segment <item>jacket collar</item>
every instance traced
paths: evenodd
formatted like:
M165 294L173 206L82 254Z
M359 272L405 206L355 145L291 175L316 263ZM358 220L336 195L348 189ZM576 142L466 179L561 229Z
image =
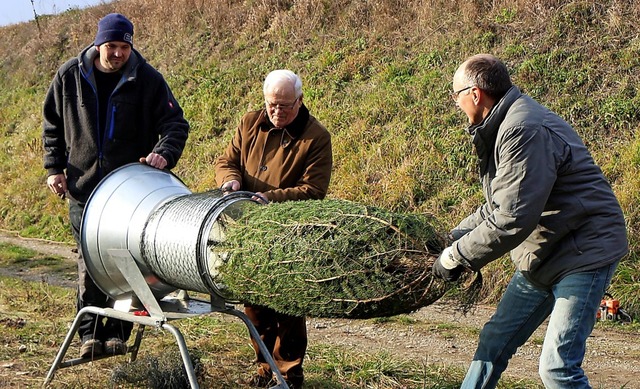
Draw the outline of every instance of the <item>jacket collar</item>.
M288 125L283 129L292 139L296 139L300 137L304 131L307 126L310 116L309 111L303 103L300 107L298 114L294 120ZM277 127L273 124L270 120L265 109L264 114L264 119L266 125L266 129L269 131Z
M498 130L512 104L519 98L522 94L518 87L512 86L502 98L494 105L489 113L482 122L476 125L471 125L466 129L473 138L473 142L479 159L480 171L481 175L486 173L488 166L488 162L492 154L495 144Z
M470 125L467 129L469 133L474 137L477 132L495 132L506 115L509 108L522 94L518 87L514 85L507 92L492 108L488 115L484 118L482 122L476 125Z
M99 54L94 45L92 44L83 49L79 56L78 55L79 66L84 76L92 80L94 79L93 75L94 67L94 60ZM131 81L136 81L138 66L147 61L142 56L142 55L133 48L132 52L125 66L121 71L124 80Z

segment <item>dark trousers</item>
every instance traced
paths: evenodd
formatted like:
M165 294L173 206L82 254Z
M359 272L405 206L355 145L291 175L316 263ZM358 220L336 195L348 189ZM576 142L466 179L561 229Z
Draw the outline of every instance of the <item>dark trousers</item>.
M77 260L78 268L77 309L78 311L87 306L94 306L102 308L113 307L114 300L104 294L89 275L82 253L80 228L85 204L69 199L69 214L72 232L78 248L79 255ZM111 318L104 319L94 314L85 314L81 320L78 334L83 342L91 338L98 339L102 341L112 338L119 338L125 341L129 338L133 327L133 323Z
M283 377L288 381L296 386L301 386L303 379L303 372L302 365L308 342L305 317L297 317L279 313L267 307L251 305L245 305L245 313L256 328L266 347L271 353L275 363ZM252 343L257 356L258 374L270 377L272 371L260 351L257 343L252 337Z

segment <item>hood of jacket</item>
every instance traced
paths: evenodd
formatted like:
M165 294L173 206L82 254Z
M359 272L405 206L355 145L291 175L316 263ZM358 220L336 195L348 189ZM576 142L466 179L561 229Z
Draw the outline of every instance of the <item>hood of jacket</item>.
M89 80L92 85L95 86L95 82L94 71L95 67L94 62L99 53L94 45L89 45L81 51L77 58L80 71L85 79ZM121 71L123 76L121 82L130 81L134 81L137 77L137 72L140 66L146 63L146 60L139 52L132 48L132 51L130 57Z

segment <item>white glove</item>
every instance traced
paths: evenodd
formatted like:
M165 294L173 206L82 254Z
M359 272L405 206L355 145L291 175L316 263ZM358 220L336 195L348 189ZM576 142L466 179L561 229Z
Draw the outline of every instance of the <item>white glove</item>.
M453 257L452 250L452 246L449 246L444 249L441 254L439 259L442 266L444 268L448 270L451 270L455 268L461 264Z

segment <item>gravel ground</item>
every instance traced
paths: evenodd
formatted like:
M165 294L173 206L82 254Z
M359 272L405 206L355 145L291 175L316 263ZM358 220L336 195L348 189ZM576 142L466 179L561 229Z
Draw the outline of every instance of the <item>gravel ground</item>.
M450 306L438 302L409 315L413 319L411 324L386 323L374 324L369 321L363 321L327 319L308 319L310 341L344 345L350 348L375 352L385 351L402 358L406 358L431 364L466 368L472 359L477 343L478 332L493 312L493 306L477 306L473 312L463 316ZM587 352L583 366L594 388L640 388L640 334L596 328L587 342ZM539 357L546 324L543 324L526 344L522 346L512 359L504 375L519 379L526 378L539 381L537 370ZM449 328L445 332L441 328Z
M446 367L455 366L463 369L467 367L474 353L479 330L493 312L493 306L478 306L470 313L463 316L452 307L441 301L411 313L406 321L384 321L308 318L309 339L311 343L324 343L344 346L350 349L373 353L386 352L398 357ZM640 388L640 333L597 327L587 342L587 351L583 366L594 388ZM537 379L537 363L546 327L544 323L540 328L512 359L505 375L516 378ZM0 241L30 248L37 251L74 260L73 246L32 239L24 239L0 230ZM33 280L43 280L63 286L74 287L74 280L53 278L28 272L0 268L0 274L20 277Z

